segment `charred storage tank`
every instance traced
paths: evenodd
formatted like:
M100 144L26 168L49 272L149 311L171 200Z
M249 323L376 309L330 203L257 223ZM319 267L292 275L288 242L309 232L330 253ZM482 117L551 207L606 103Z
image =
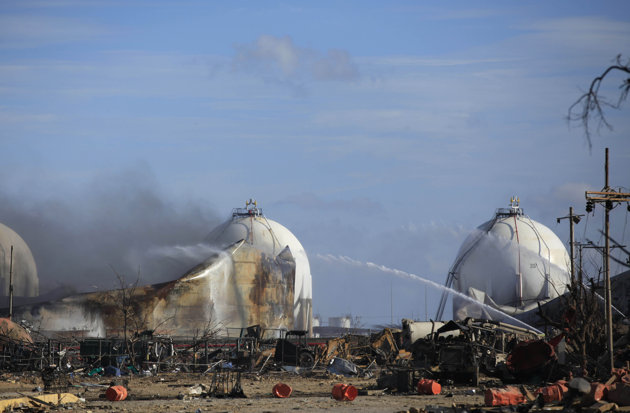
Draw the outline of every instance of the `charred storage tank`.
M132 325L135 331L153 330L159 333L180 337L239 334L243 328L255 325L274 331L300 329L311 330L311 282L309 265L303 248L294 236L283 226L265 218L253 202L245 208L233 210L232 219L212 231L207 241L215 246L210 256L175 280L157 284L100 292L76 294L54 301L23 305L15 309L16 318L39 324L41 333L52 334L67 331L88 336L102 336L120 335Z
M36 264L30 249L24 240L14 231L10 228L0 223L0 296L9 296L9 289L11 274L12 272L13 292L15 296L32 297L39 295L39 283ZM13 251L11 254L11 247L13 247Z
M565 293L570 280L570 259L562 241L547 227L533 220L523 213L517 198L513 198L509 208L501 208L496 211L494 218L482 224L464 241L448 274L447 285L461 293L511 316L523 319L530 318L532 312L536 311L538 303L543 304L556 298ZM499 313L485 310L483 306L475 305L473 301L453 296L453 319L462 319L472 317L496 319ZM437 315L441 317L445 301L444 295Z
M297 238L285 226L265 217L261 209L257 207L257 202L250 199L246 204L246 208L237 208L233 210L231 219L214 229L206 238L206 242L217 247L221 248L241 240L270 256L275 257L288 247L295 262L295 276L293 292L294 303L293 308L293 329L312 332L312 280L309 261L305 250Z

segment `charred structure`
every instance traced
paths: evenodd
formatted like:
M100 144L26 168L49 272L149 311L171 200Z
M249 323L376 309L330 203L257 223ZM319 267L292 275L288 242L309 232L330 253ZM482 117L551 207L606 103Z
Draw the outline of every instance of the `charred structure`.
M205 240L214 252L206 260L175 280L158 284L143 286L127 283L123 276L117 274L120 288L111 291L77 294L56 300L20 306L14 309L15 319L24 320L37 328L41 333L51 335L57 333L80 337L96 337L125 336L147 330L178 337L189 337L203 335L229 335L251 325L259 325L266 329L289 330L297 329L310 331L312 318L310 269L304 248L288 229L264 216L255 201L249 200L244 208L234 209L230 220L214 229Z
M104 337L124 334L125 329L135 332L150 330L177 336L192 336L210 328L228 329L260 324L270 328L291 328L293 324L293 289L295 273L295 263L289 248L285 248L275 257L270 256L242 241L216 253L205 262L192 269L180 278L171 282L139 287L132 287L105 292L81 294L64 298L58 301L17 307L14 312L17 319L24 319L37 326L41 332L50 334L64 331L79 335Z

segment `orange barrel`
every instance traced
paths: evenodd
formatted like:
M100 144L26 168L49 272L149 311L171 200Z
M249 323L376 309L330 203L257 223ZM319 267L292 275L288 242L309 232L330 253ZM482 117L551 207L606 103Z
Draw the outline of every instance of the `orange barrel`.
M417 389L418 393L428 395L436 395L441 393L441 385L437 382L433 380L427 379L421 379L417 385Z
M559 381L549 386L539 388L535 393L538 394L542 394L543 400L546 403L561 401L565 393L568 392L568 388L565 385L566 381Z
M340 383L333 386L332 393L333 398L340 401L351 401L355 399L358 394L358 390L353 386Z
M106 398L111 401L121 401L126 399L127 395L127 390L124 386L116 385L118 386L113 386L109 387L106 391Z
M501 389L497 388L487 389L485 392L485 406L500 406L517 405L525 402L525 398L521 392L516 388L511 386L507 386L506 388Z
M272 392L275 397L282 398L286 398L290 396L292 392L292 388L288 385L284 383L278 383L273 387Z

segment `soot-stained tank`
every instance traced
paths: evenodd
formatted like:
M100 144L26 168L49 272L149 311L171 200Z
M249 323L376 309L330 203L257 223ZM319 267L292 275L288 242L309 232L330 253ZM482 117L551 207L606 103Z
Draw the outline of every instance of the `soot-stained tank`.
M544 304L564 294L570 281L569 258L567 251L562 242L549 228L525 215L517 198L513 198L509 208L501 208L496 211L494 218L482 224L464 241L450 270L447 280L447 286L452 286L456 291L488 306L484 308L458 296L453 297L453 317L458 320L469 316L483 318L501 318L487 312L488 307L495 308L506 314L520 318L526 318L527 314L537 309L538 303ZM441 317L445 302L444 295L437 314Z
M250 199L246 204L245 208L237 208L233 210L231 219L212 230L205 241L210 244L221 248L243 239L250 246L270 256L275 256L288 247L295 261L295 278L293 288L293 330L301 330L312 331L312 280L309 261L305 249L292 232L277 222L267 218L254 200Z
M295 262L289 248L285 248L275 255L269 255L241 240L219 251L174 281L145 286L139 286L109 291L71 295L60 300L16 307L14 312L16 319L26 320L37 326L41 333L48 334L71 331L90 337L103 337L122 334L126 325L130 333L149 330L174 336L198 336L208 334L225 335L232 331L256 324L273 329L293 329L293 323Z
M212 245L213 252L207 259L175 280L163 283L108 291L71 295L56 301L19 306L14 309L15 317L29 321L45 334L71 331L82 332L83 336L99 337L121 334L125 327L132 332L150 330L175 336L197 336L212 331L219 335L238 334L242 328L254 325L273 330L311 330L311 280L309 263L303 247L291 232L281 225L265 217L252 200L246 204L246 208L233 210L232 219L211 232L206 242Z
M39 281L37 271L37 267L32 252L24 240L13 230L0 222L0 295L5 296L9 296L10 273L12 272L14 296L31 297L39 295ZM11 247L13 247L13 252L11 258Z

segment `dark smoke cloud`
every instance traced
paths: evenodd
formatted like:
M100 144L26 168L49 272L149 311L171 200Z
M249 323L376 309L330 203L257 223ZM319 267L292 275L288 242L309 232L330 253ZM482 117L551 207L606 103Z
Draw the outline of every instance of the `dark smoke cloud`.
M119 286L114 270L128 281L134 281L139 274L141 284L160 282L177 278L196 263L194 255L159 254L170 247L197 246L219 221L216 215L200 201L196 202L167 199L150 171L139 167L114 175L96 177L85 187L70 195L55 195L45 198L28 195L10 195L0 189L0 221L15 230L29 245L37 263L40 282L40 294L51 288L70 285L79 291L110 289Z

